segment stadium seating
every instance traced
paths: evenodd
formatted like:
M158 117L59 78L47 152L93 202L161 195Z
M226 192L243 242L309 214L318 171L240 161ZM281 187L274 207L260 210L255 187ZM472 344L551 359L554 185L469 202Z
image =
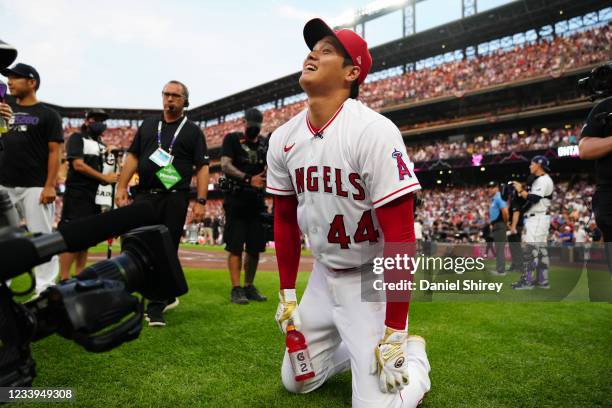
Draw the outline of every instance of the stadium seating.
M567 37L542 38L538 41L506 50L500 49L492 53L441 64L436 66L408 72L400 75L366 83L361 87L360 100L373 109L380 110L400 103L413 102L448 95L460 96L467 91L480 89L495 85L543 75L557 76L564 71L593 64L612 59L612 49L609 45L612 41L612 22L606 25L575 33ZM301 101L275 109L269 109L264 112L264 134L271 132L305 107L305 102ZM219 147L226 133L242 130L243 125L240 118L203 128L209 147ZM108 129L104 135L104 141L115 146L124 148L129 146L136 130L132 128L123 127ZM66 136L79 129L65 128Z

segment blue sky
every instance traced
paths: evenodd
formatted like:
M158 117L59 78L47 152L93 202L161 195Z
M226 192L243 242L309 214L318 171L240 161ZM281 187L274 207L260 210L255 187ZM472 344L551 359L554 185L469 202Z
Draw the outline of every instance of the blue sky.
M302 25L311 17L318 16L330 21L338 21L355 9L373 2L365 0L342 0L330 2L322 0L298 1L262 0L258 1L132 0L79 1L73 0L0 0L0 13L3 29L0 38L19 48L18 60L36 66L41 76L40 99L66 106L85 106L159 108L161 104L160 90L166 81L178 78L190 87L192 107L202 104L297 71L307 51L302 36ZM417 32L459 18L461 14L461 0L428 0L417 5ZM366 39L372 47L401 36L401 12L397 12L366 24ZM503 4L510 0L478 0L479 11Z

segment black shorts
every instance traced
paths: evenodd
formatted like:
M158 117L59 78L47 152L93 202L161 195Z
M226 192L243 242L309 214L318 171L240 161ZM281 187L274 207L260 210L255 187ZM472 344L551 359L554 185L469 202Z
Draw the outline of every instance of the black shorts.
M251 210L247 211L229 206L224 206L225 214L224 240L226 244L225 250L234 254L241 254L245 248L247 253L252 254L264 252L266 243L265 231L261 219L260 212Z
M86 192L81 190L67 189L63 197L62 213L61 216L60 224L86 217L96 215L101 213L101 206L95 204L95 193Z

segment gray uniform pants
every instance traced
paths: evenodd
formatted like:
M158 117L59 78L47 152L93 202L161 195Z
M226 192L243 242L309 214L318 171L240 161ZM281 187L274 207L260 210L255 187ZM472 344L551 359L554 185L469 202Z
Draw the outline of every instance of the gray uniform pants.
M34 233L51 233L54 219L55 203L45 205L38 203L43 187L8 187L0 186L0 190L6 190L8 193L12 202L25 222L29 232ZM34 269L36 280L36 294L38 295L48 287L55 284L55 280L59 272L59 261L56 255L48 262L37 266Z

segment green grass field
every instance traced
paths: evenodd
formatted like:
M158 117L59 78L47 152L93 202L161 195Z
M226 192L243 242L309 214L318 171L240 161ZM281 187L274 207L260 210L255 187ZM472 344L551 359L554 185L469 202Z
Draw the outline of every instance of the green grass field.
M139 339L104 354L88 353L73 343L55 335L34 344L32 349L38 368L37 387L70 387L76 390L76 406L99 407L130 406L164 407L238 407L338 407L350 405L351 388L349 372L333 378L322 388L308 395L290 395L283 389L280 379L283 339L274 322L278 281L276 273L260 272L257 278L258 287L272 300L263 303L240 306L228 303L229 287L227 273L221 270L185 270L191 291L182 298L178 308L167 313L166 328L144 328ZM411 307L410 330L427 338L433 388L425 401L424 407L612 407L612 305L606 303L566 302L515 303L414 302ZM298 288L304 288L309 274L301 273ZM24 278L15 281L17 288L25 285Z

